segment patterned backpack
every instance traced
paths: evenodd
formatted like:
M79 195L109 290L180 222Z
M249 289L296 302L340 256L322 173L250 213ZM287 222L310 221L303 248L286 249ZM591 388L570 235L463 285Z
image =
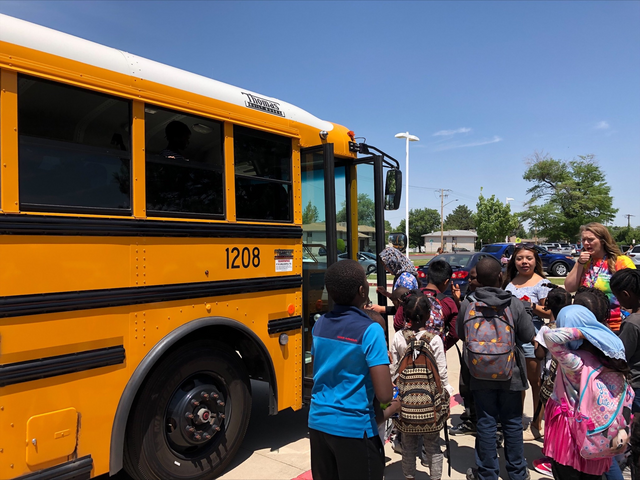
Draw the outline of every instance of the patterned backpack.
M511 378L515 360L515 331L513 317L509 306L494 307L480 301L473 301L468 306L464 317L465 347L465 360L471 375L480 380L504 381Z
M575 421L571 423L573 436L580 450L580 455L586 459L594 459L612 457L625 451L629 440L631 409L634 397L633 390L622 373L605 367L601 366L592 370L584 369L581 384L579 402L574 414Z
M423 289L422 291L428 299L430 304L430 317L426 324L427 329L434 332L438 332L438 334L444 342L446 336L444 316L441 303L437 296L432 294L430 290Z
M404 330L403 334L408 344L406 352L400 363L396 384L398 388L401 407L398 418L394 420L395 424L399 431L410 434L435 433L443 429L449 416L450 406L449 394L442 384L436 361L430 343L435 336L426 330L418 340L411 330Z

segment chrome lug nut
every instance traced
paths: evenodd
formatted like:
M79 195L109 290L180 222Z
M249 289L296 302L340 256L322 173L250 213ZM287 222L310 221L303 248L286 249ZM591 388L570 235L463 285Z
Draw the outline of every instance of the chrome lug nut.
M218 427L217 425L212 428L217 432L219 432L221 430L219 426Z
M186 430L191 433L195 431L195 428L192 426L186 426Z
M195 416L191 413L187 412L185 415L186 418L189 419L193 419L194 417Z
M206 432L203 436L204 439L207 440L211 439L211 435L207 433Z
M208 400L210 398L209 394L203 391L202 393L201 391L201 396L206 400Z
M219 406L223 407L225 406L225 402L221 401L223 400L218 400L217 403Z
M225 415L223 414L219 414L218 417L223 420L225 419Z
M201 403L194 399L192 399L191 402L192 405L195 406L199 406L200 404Z
M202 439L201 435L200 435L197 433L194 434L194 439L196 440L200 440Z
M217 399L219 398L218 393L217 395L214 391L213 393L212 391L211 396L213 399Z

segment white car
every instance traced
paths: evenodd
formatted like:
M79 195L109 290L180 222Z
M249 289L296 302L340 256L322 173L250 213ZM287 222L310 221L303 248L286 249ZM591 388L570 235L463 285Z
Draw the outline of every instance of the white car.
M627 250L626 255L630 257L635 265L638 267L640 266L640 245L637 245Z

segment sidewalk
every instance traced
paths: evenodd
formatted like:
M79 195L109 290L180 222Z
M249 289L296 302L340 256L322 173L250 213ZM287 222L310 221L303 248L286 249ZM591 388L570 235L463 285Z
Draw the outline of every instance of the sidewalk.
M248 432L240 450L227 472L220 478L226 480L311 480L310 463L310 453L307 426L308 409L304 408L297 412L286 410L273 417L266 415L267 391L262 382L253 382L254 403ZM443 479L465 480L467 468L475 466L474 435L450 436L452 467L451 478L447 474L448 465L445 459ZM401 456L394 452L388 443L385 447L386 461L385 480L404 480L401 468ZM547 478L533 470L531 462L541 456L542 443L537 441L524 443L524 451L530 470L531 480L538 480ZM459 373L459 360L457 351L454 346L447 353L450 384L457 390ZM452 407L449 425L456 425L463 410L460 397L457 393L451 400ZM426 469L417 461L417 479L428 479ZM528 395L525 404L525 412L530 417L534 413L530 395ZM502 458L505 452L499 449L498 454L501 460L501 479L508 479ZM389 330L393 332L392 322Z

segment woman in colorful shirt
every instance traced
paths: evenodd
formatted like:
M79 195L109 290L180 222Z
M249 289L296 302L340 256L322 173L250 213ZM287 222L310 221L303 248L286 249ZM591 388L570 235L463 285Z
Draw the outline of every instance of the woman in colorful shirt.
M607 327L598 322L594 314L582 305L571 305L564 308L559 312L556 324L558 328L546 331L544 335L545 343L559 366L552 396L548 401L545 410L545 438L543 454L552 458L552 470L554 479L600 480L603 474L610 469L612 458L586 459L582 457L571 433L571 424L580 393L581 380L584 375L604 365L624 373L628 372L624 348L620 339Z
M609 327L614 331L619 331L621 322L620 304L610 289L610 278L617 271L627 268L636 268L629 257L622 255L610 233L604 225L593 222L581 227L580 231L583 248L574 267L565 279L564 286L569 292L576 292L580 286L597 288L605 293L609 299L611 311L609 321Z

